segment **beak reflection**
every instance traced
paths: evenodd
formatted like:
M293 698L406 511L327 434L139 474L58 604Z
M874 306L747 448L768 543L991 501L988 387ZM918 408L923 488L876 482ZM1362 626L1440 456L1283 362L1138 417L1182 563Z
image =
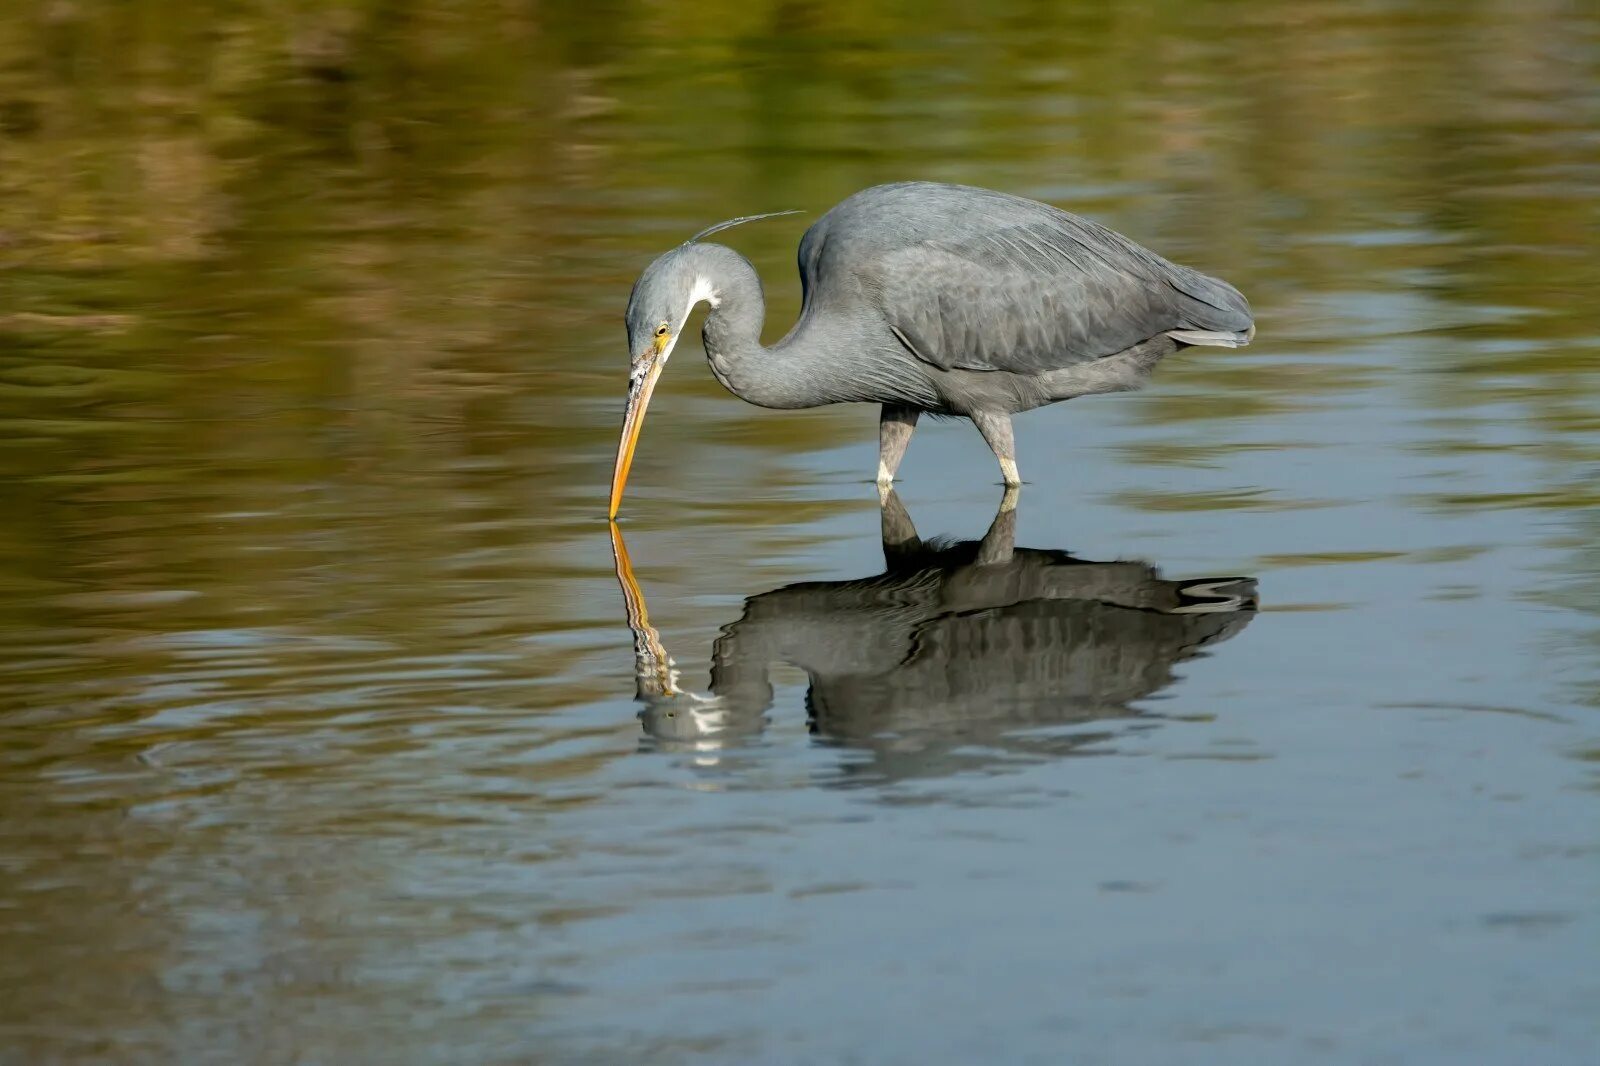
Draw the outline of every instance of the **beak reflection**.
M703 695L683 689L679 686L677 668L649 618L644 596L636 578L619 526L612 522L610 529L616 575L624 597L628 625L633 635L637 700L641 706L640 716L647 735L663 740L680 750L691 750L707 765L715 765L716 753L741 733L754 732L747 724L748 716L730 716L717 697Z

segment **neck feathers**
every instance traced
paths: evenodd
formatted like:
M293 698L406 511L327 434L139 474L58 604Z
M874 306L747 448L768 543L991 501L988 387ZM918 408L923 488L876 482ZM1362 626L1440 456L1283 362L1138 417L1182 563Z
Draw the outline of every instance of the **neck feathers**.
M704 282L712 308L703 327L703 341L712 371L725 388L747 402L770 408L806 407L853 397L838 392L829 382L816 380L819 368L791 336L771 348L763 347L760 340L765 314L764 292L754 267L742 255L721 245L696 243L685 248L696 289Z
M685 266L694 276L692 304L707 300L713 308L706 320L703 333L707 353L720 377L734 365L761 357L760 336L765 314L763 289L756 270L742 255L722 245L697 243L685 247ZM738 389L726 379L725 383L738 394Z

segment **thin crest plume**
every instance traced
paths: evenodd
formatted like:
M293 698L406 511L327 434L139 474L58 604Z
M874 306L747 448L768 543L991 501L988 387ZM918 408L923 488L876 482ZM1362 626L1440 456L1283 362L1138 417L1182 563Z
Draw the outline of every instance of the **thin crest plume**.
M802 213L799 209L737 217L715 224L699 232L683 243L690 244L710 235L744 223L777 217Z

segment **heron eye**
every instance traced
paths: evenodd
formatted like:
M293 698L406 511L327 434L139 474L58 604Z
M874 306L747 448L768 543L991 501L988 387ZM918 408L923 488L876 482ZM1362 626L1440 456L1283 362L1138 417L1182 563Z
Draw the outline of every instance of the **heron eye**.
M668 335L668 327L663 324L656 329L655 334L658 337L662 337Z

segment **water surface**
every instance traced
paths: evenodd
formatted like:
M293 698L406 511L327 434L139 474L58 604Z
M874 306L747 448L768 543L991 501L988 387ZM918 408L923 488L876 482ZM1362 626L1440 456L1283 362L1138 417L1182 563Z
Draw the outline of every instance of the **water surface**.
M364 3L257 3L196 15L189 4L41 4L0 22L0 1058L10 1061L521 1062L1592 1062L1600 1028L1600 444L1600 21L1585 3L965 5ZM653 255L719 217L797 207L816 213L865 184L914 177L967 181L1051 200L1240 285L1260 316L1254 347L1184 352L1142 394L1084 399L1018 419L1022 498L1006 511L988 450L964 422L920 428L889 510L879 510L872 411L760 412L723 393L689 343L660 388L626 500L623 580L602 513L626 372L621 312L632 277ZM783 218L727 235L766 276L775 338L797 310L792 254L805 220Z

